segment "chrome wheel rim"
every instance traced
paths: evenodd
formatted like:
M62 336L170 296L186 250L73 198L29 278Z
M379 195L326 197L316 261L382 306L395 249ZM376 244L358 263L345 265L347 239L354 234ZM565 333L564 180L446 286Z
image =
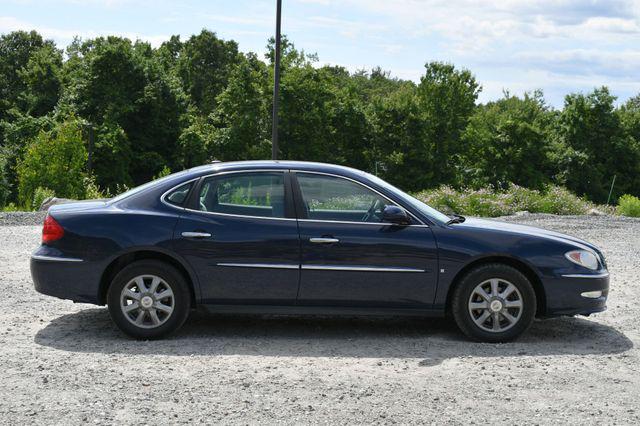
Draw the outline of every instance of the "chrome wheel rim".
M120 301L120 305L122 312L129 322L133 324L137 327L149 329L158 327L165 323L171 316L173 312L175 304L174 294L170 286L160 277L153 275L140 275L129 281L124 287L121 293Z
M500 278L492 278L477 285L472 292L468 304L469 312L473 321L478 327L487 332L496 333L504 332L517 324L522 315L523 309L523 301L522 296L517 287L508 281Z

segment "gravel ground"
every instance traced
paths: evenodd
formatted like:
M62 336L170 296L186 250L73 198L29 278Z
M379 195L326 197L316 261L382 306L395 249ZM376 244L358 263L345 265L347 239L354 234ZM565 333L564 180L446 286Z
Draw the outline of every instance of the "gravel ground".
M562 217L539 215L503 218L509 221L540 226L580 236L601 246L608 260L612 277L609 311L587 318L563 318L536 322L525 336L515 343L495 345L469 342L450 324L442 320L218 317L193 316L178 335L166 341L138 342L123 337L110 322L106 309L54 299L35 293L30 279L28 257L39 241L41 215L0 216L0 283L5 295L0 300L0 363L3 371L0 389L0 422L8 424L145 423L227 423L242 424L359 423L548 424L552 423L591 424L640 424L640 330L639 325L640 220L611 217Z

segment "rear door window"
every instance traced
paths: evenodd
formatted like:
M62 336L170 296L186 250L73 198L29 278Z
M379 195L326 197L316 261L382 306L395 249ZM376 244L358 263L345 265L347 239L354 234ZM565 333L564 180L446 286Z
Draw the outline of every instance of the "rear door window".
M283 172L250 172L248 173L232 173L219 176L212 176L205 179L200 187L198 198L199 211L245 216L285 218L285 189Z

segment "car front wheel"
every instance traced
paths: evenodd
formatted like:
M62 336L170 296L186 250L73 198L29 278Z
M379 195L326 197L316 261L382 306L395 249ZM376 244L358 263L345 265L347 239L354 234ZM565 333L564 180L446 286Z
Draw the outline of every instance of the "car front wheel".
M117 326L125 333L135 338L142 339L152 339L164 337L180 328L187 318L189 313L191 299L188 286L181 273L168 264L154 260L141 260L133 263L122 269L113 280L108 292L107 299L110 315Z
M513 340L524 332L531 324L534 318L536 310L536 296L531 284L524 274L510 266L502 264L486 264L473 269L466 274L455 288L451 303L451 309L458 327L468 336L476 340L488 342L503 342Z

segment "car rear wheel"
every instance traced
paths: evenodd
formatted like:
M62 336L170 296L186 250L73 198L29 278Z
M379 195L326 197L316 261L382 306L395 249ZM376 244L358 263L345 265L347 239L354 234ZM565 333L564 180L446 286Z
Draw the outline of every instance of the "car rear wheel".
M125 333L135 338L142 339L152 339L164 337L180 328L187 318L189 313L191 299L188 286L182 274L170 265L159 261L151 260L141 260L133 263L122 269L113 280L109 289L107 297L109 312L116 325Z
M496 263L481 266L471 270L464 276L455 288L451 302L451 309L455 320L459 328L468 336L476 340L488 342L503 342L513 340L524 332L531 324L534 318L536 310L536 300L535 293L531 284L524 274L510 266Z

